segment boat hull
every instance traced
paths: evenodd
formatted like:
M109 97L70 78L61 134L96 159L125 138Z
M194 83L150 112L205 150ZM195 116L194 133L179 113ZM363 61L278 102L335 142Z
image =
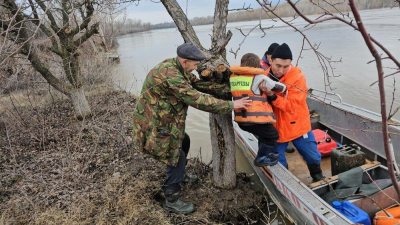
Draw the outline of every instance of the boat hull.
M272 167L256 167L253 163L256 153L254 148L257 144L257 140L253 135L241 130L237 124L234 124L235 132L235 140L239 147L243 152L265 187L269 195L278 207L289 220L295 224L315 224L319 225L338 224L352 224L350 221L339 214L332 208L309 189L280 164L278 164ZM306 200L308 198L311 202Z

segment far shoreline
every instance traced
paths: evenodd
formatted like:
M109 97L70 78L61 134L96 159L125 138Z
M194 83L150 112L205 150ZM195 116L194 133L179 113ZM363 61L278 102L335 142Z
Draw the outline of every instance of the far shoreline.
M123 37L131 34L138 33L144 33L157 30L164 30L173 29L177 29L177 27L175 26L174 27L156 28L155 29L153 28L148 30L133 32L127 33L117 36L117 38ZM389 9L394 9L394 7L386 7L382 8L364 9L362 9L360 11L362 15L363 12L374 11ZM248 22L255 21L259 21L259 19L251 19L249 20L228 21L227 24L228 25L234 23ZM197 27L208 26L213 24L213 22L209 22L211 23L203 24L192 25L193 27ZM313 14L306 14L306 16L312 16L319 15L322 13L317 13ZM270 21L273 19L267 18L265 19L261 19L261 21ZM283 19L287 18L291 18L294 16L284 16ZM173 22L163 22L166 23L175 23ZM342 13L346 13L349 11L346 11ZM299 17L295 18L297 19L301 18ZM278 20L280 20L276 18L272 18Z

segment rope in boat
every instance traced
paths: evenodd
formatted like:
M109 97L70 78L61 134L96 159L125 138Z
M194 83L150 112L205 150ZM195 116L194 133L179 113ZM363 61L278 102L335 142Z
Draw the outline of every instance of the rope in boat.
M395 202L396 202L397 205L400 206L400 203L395 199L390 196L385 192L384 192L370 175L365 169L363 169L364 173L365 171L366 173L370 179L381 192L389 198Z

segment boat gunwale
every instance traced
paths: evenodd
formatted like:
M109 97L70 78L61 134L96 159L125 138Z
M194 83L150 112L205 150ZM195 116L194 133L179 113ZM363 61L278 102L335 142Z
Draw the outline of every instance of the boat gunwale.
M327 106L329 107L333 107L340 110L360 117L369 121L370 122L378 123L382 123L381 119L380 121L381 115L379 113L359 107L348 103L342 102L329 98L316 95L310 96L312 95L308 94L308 99L317 100L315 101L321 102ZM400 128L396 126L388 124L388 127L392 128L399 131L400 133ZM400 121L392 118L391 120L395 122L400 124ZM363 112L369 114L370 116L360 113ZM348 109L346 108L344 107L348 107Z

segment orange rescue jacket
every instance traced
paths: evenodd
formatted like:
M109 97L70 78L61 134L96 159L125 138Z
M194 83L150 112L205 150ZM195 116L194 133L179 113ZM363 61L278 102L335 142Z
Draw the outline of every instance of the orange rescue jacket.
M273 111L277 118L275 125L279 133L279 143L288 142L293 140L307 133L311 130L311 126L309 110L306 101L308 88L306 84L306 79L300 69L292 65L289 70L279 81L283 83L287 86L287 93L274 93L278 96L276 100L272 101ZM265 72L265 76L269 74L270 68Z
M234 120L239 123L264 124L268 123L272 124L275 123L275 118L271 105L268 103L266 94L261 92L261 95L257 95L253 93L251 89L253 80L255 75L259 75L265 72L263 69L259 68L243 67L238 66L234 66L229 69L234 73L230 77L230 83L232 95L234 100L236 100L245 97L250 97L249 100L252 100L252 105L247 107L247 110L234 109Z

